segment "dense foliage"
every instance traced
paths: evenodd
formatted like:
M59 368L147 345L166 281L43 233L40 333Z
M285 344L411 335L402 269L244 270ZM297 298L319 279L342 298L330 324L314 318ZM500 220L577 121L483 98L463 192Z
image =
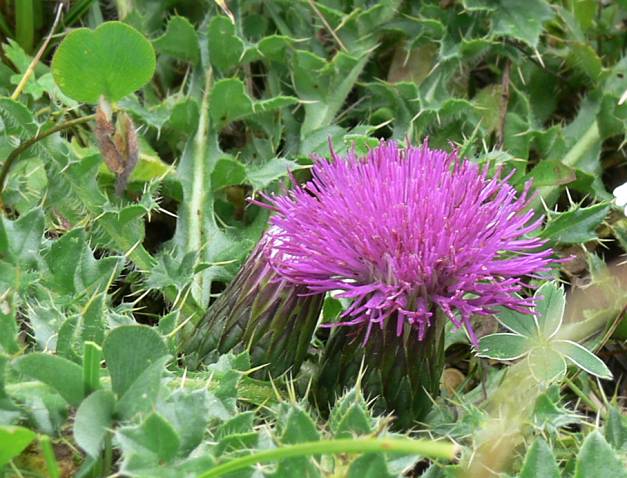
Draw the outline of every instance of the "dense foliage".
M114 2L15 0L0 7L0 476L293 477L607 477L625 476L627 433L625 406L627 272L620 262L627 248L627 220L611 191L627 181L625 154L627 115L626 3L589 0L452 0L428 1L308 0L186 1L118 0ZM190 337L204 325L206 311L232 280L265 231L270 212L246 200L310 178L313 155L328 155L329 142L337 153L364 153L383 139L451 150L493 172L499 170L521 194L530 179L537 193L530 206L536 217L546 216L539 234L555 252L558 265L523 293L537 299L533 318L506 309L472 323L480 340L475 347L463 329L446 325L444 370L439 395L426 419L409 429L395 426L394 418L375 409L358 381L329 406L317 402L311 387L331 330L321 327L299 357L300 372L275 376L266 370L287 370L290 363L263 365L244 339L226 349L215 347L201 360L188 354ZM322 304L321 321L333 322L351 305L330 292Z

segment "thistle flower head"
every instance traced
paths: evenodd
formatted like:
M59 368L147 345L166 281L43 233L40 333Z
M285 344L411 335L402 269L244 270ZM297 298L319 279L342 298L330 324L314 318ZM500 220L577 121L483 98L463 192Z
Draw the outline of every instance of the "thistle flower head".
M439 308L458 328L465 325L474 343L476 339L469 322L473 315L492 315L498 305L525 312L532 303L516 294L525 286L524 276L533 275L548 268L552 251L542 247L545 241L531 236L541 224L527 208L530 185L519 195L507 181L509 177L489 177L487 169L458 158L457 153L431 149L426 145L402 149L392 142L383 142L362 158L351 152L343 159L332 152L332 160L316 158L311 181L281 195L265 197L268 207L276 212L271 221L279 230L268 260L280 276L293 283L303 285L313 294L339 290L339 296L352 300L339 325L383 326L386 320L396 320L397 334L401 335L406 323L416 328L420 340L435 318L434 313Z

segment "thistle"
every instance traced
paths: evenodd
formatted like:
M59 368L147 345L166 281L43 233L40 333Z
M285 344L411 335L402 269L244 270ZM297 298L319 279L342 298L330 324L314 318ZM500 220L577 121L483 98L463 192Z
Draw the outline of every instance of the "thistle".
M221 354L233 351L249 350L252 366L266 366L256 375L277 377L287 371L296 373L305 359L322 307L323 295L310 295L305 287L293 284L281 278L268 263L267 258L272 256L277 228L271 228L263 237L236 276L221 294L210 306L204 318L198 324L183 348L189 366L196 368L202 363L214 362Z
M331 152L332 160L317 158L312 171L312 180L281 195L265 195L266 207L275 211L272 222L278 229L275 247L268 260L279 276L314 295L332 291L351 303L339 321L331 325L334 329L325 349L317 382L317 397L320 402L330 402L343 388L352 385L362 360L367 368L362 383L367 393L378 398L376 404L382 410L396 413L399 427L407 427L424 417L438 391L444 359L444 323L447 318L457 327L465 327L473 343L478 341L470 323L473 316L492 316L499 305L530 314L531 300L517 295L527 284L524 279L549 268L552 251L543 247L544 241L531 235L541 226L541 219L533 219L533 211L528 210L530 183L520 195L499 173L490 179L487 169L459 158L456 153L430 149L427 145L402 149L392 142L384 142L361 158L353 152L342 158Z

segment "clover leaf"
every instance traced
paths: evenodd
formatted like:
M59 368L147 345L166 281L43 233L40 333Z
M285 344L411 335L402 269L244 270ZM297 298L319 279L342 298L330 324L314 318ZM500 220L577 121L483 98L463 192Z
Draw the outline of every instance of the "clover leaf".
M509 361L523 358L527 361L533 376L540 382L549 383L559 379L566 373L566 360L588 373L604 379L612 379L612 373L598 357L581 345L573 341L557 338L557 334L562 324L565 307L565 291L553 282L548 282L538 288L534 296L535 305L532 317L523 313L503 308L498 312L497 319L509 332L492 334L482 337L479 342L478 355L496 360Z

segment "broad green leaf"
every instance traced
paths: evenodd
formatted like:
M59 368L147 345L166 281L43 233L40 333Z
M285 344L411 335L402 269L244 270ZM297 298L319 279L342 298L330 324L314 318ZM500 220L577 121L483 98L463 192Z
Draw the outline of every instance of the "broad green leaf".
M473 97L473 103L477 111L481 125L484 128L488 131L493 131L498 127L499 121L499 102L502 95L502 89L501 85L493 84L484 88ZM426 70L427 75L433 66L433 65L428 64Z
M620 104L619 106L616 97L608 94L603 97L601 101L601 105L597 120L601 137L606 138L623 135L627 129L627 103ZM627 81L624 88L627 89Z
M0 426L0 469L6 464L21 453L36 437L36 433L26 428L18 426Z
M20 408L22 412L21 416L26 418L31 424L33 428L42 433L50 435L58 435L67 422L68 416L68 402L55 390L46 384L39 382L26 381L19 383L11 384L10 393L11 398L20 404Z
M393 478L399 475L393 475L389 472L385 457L383 454L378 454L370 453L358 457L352 462L348 471L347 478Z
M120 428L116 434L117 438L121 444L125 454L133 454L138 455L146 461L156 464L160 464L169 462L175 458L180 446L180 438L169 422L157 413L152 413L140 424L136 426Z
M290 406L287 412L280 417L280 424L283 429L281 436L281 442L285 444L291 444L319 440L320 436L315 423L311 417L301 408L297 406Z
M38 126L35 122L31 112L24 104L6 97L0 97L0 118L4 124L4 128L6 133L19 136L22 139L28 139L36 135L38 130Z
M369 415L367 405L360 390L356 388L352 388L337 400L331 412L329 423L330 428L336 438L349 438L355 435L365 435L372 432L373 423Z
M276 180L287 175L288 171L292 172L303 167L297 163L296 163L283 158L273 158L259 166L248 166L246 174L251 185L256 189L261 189L269 185Z
M567 409L562 403L562 398L560 397L559 384L554 384L549 386L546 392L541 394L535 402L533 412L533 419L534 425L540 429L549 432L555 431L562 427L573 426L580 426L582 421L581 416L571 410Z
M506 113L504 136L504 147L511 155L517 158L527 158L529 154L529 147L530 143L529 136L529 125L526 119L525 119L518 114L513 112Z
M103 346L103 353L111 376L112 390L119 397L123 396L143 372L152 364L167 355L167 348L158 332L150 327L138 325L122 326L112 330L105 339Z
M55 80L63 93L77 101L94 104L103 96L113 103L141 88L152 78L156 65L154 49L149 41L140 33L129 25L115 21L102 23L96 30L84 28L75 29L68 34L58 47L52 61L52 72Z
M172 108L171 114L167 123L167 127L175 131L185 134L185 135L192 134L196 131L199 120L199 107L197 102L193 98L185 97L176 103Z
M166 103L167 99L162 103L152 106L148 106L140 102L136 95L129 95L118 102L118 106L124 111L132 114L134 118L141 124L153 127L159 132L170 119L172 111ZM150 145L140 137L140 163L146 149L150 149ZM107 168L105 164L102 164L99 173L101 175L107 175L113 178L113 173ZM136 173L133 170L133 175Z
M241 39L235 34L235 26L226 16L216 16L211 19L208 28L208 42L210 61L220 71L225 72L239 64L241 58L244 52L245 45Z
M181 454L188 454L202 442L207 427L214 411L212 404L212 398L210 394L206 389L192 390L188 388L179 388L164 400L159 402L157 410L173 427L179 436L181 444Z
M546 227L542 232L542 237L558 243L567 244L575 244L590 241L597 238L596 229L602 222L610 211L610 205L604 203L600 203L589 207L582 208L576 207L568 211L556 214L550 217Z
M313 420L302 408L294 405L285 405L278 418L278 422L282 429L280 440L281 444L293 444L318 440L320 439L319 433ZM311 478L321 476L318 468L312 461L310 457L296 457L283 460L277 465L276 477L283 477L294 476L297 472L301 477Z
M292 39L286 36L278 35L272 35L264 38L257 43L257 48L261 54L266 59L281 62L285 60L285 50L292 44Z
M247 411L238 414L218 426L216 430L216 438L220 440L226 437L233 435L243 434L253 431L255 415L252 411Z
M255 102L254 107L255 113L265 113L275 111L281 109L285 107L294 105L300 102L297 98L289 96L277 96L272 98Z
M20 349L21 345L18 341L18 325L16 315L16 306L15 308L13 297L6 295L8 296L0 299L0 353L13 354L17 353ZM0 261L0 274L3 274L3 269L8 268L14 269L11 266Z
M44 255L44 257L49 268L52 285L54 288L65 294L73 294L75 291L75 272L79 264L80 252L85 248L85 231L81 228L77 228L68 232L52 243L50 247Z
M177 290L181 291L188 286L192 279L194 272L194 266L197 261L198 253L192 252L185 254L182 259L177 259L169 253L165 252L157 255L157 262L146 276L146 286L150 289L161 289L172 286L176 287Z
M627 476L627 470L616 455L610 446L600 433L595 430L586 437L577 457L574 478L587 478L608 477L623 478Z
M153 41L153 44L158 51L171 56L177 59L182 59L196 65L200 60L200 48L198 35L194 28L187 18L182 16L173 16L168 22L165 33Z
M161 378L164 373L166 364L169 360L169 356L167 355L159 358L145 368L137 377L128 388L124 394L119 397L116 406L116 413L122 417L128 419L139 413L148 413L154 406L158 397L161 382Z
M548 186L562 186L576 181L577 177L575 169L565 165L561 162L557 160L543 160L536 165L529 174L527 178L533 180L533 186L537 188Z
M537 289L534 295L536 302L534 309L534 315L538 325L540 337L549 339L555 335L559 329L562 323L565 307L565 295L563 289L552 282L547 282Z
M538 382L545 384L549 384L561 379L566 373L566 364L560 353L548 347L538 347L531 349L527 357L528 365L532 375Z
M0 239L0 257L7 259L17 265L29 266L31 267L35 265L39 257L39 252L44 230L44 214L42 209L37 208L22 216L13 222L5 217L0 218L0 236L7 239Z
M104 316L106 307L105 306L105 293L101 293L92 297L91 297L82 313L82 325L81 338L84 342L91 341L101 346L105 333L105 320Z
M247 370L251 367L249 358L247 354L234 355L232 354L227 354L219 357L217 362L207 367L209 375L213 378L218 385L213 391L215 395L228 414L237 414L236 400L238 393L237 387L240 382L242 376L241 372ZM223 419L227 417L223 414Z
M529 350L532 344L528 337L509 333L497 333L482 337L479 342L478 356L500 360L515 360L525 355Z
M302 81L304 76L310 77L305 80L305 88L309 91L304 95L300 94L304 89L296 84L297 71L292 72L296 88L300 89L299 96L303 99L310 99L314 101L305 103L305 116L300 133L301 140L306 138L311 132L330 126L362 72L369 58L368 52L357 59L339 52L328 66L324 62L324 71L319 72L308 70L300 71Z
M590 82L594 83L600 76L603 72L603 64L597 53L590 44L583 42L574 42L570 45L569 54L566 59L568 65L584 74Z
M120 246L115 247L116 244L128 244L128 246L120 251L126 254L132 248L134 248L143 241L145 234L145 227L143 217L147 215L148 211L144 205L140 204L132 204L112 211L108 211L98 218L97 225L106 230L111 238L113 243L110 247L120 248Z
M74 275L74 285L76 291L96 293L98 291L104 292L104 288L112 282L119 273L121 258L113 256L106 257L99 259L94 258L93 252L85 243L83 248L75 251L77 257L73 259L79 263Z
M225 157L218 160L211 174L211 184L215 191L216 190L229 185L238 185L244 183L246 179L246 166L236 159L231 157Z
M329 295L327 295L324 300L322 311L322 319L324 323L337 322L340 315L344 310L342 303L340 300Z
M31 352L15 360L14 366L23 374L47 384L60 394L70 405L78 406L84 397L84 388L82 374L82 368L78 365L62 357L38 352Z
M214 124L220 127L233 121L247 116L253 113L253 103L245 90L243 82L237 78L218 80L213 87L211 93L209 105L209 113Z
M616 406L612 405L609 408L605 424L605 437L609 444L613 446L616 450L620 450L625 442L627 441L627 419Z
M613 377L609 369L601 359L578 343L567 340L559 340L553 342L552 345L556 350L564 355L578 367L591 374L599 377L600 378L611 380Z
M517 0L498 0L495 5L496 7L494 11L491 15L493 26L492 30L496 35L512 37L526 43L532 47L536 47L543 29L543 24L552 19L554 15L553 11L549 5L545 0L528 0L524 2L520 2Z
M81 361L75 349L79 347L77 333L79 320L78 316L70 316L65 319L59 328L55 352L60 356L77 363Z
M510 331L523 336L530 337L537 335L537 324L532 314L527 314L502 307L498 307L495 316L498 322Z
M98 457L102 448L103 442L107 433L112 427L115 403L114 395L109 390L97 390L86 398L81 404L77 410L74 422L73 429L74 438L79 446L90 456L94 458Z
M527 452L522 470L521 469L520 478L560 478L560 472L554 455L551 449L545 441L541 438L537 438Z

